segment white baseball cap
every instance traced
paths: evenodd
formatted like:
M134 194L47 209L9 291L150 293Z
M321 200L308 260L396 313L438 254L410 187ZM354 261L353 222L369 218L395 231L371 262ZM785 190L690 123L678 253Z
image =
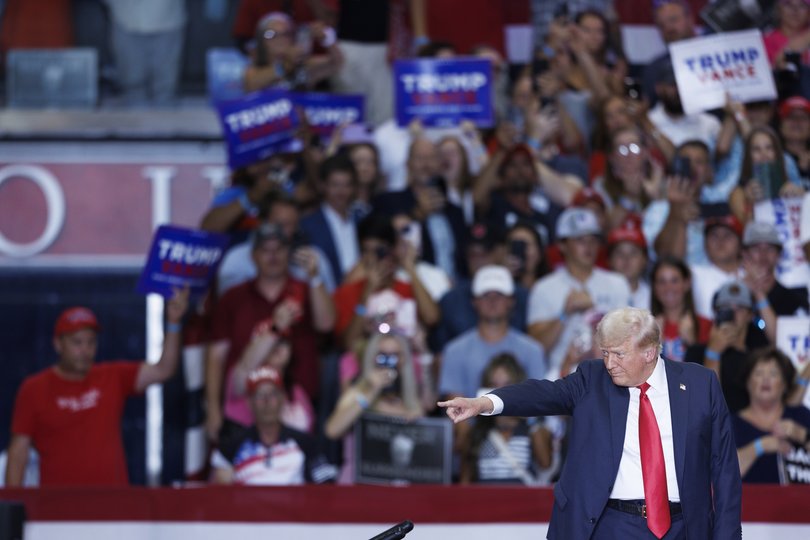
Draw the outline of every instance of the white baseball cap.
M576 207L571 207L562 212L558 218L556 229L558 239L576 238L591 235L602 235L602 230L599 225L596 215L590 210L586 208Z
M480 268L475 274L472 285L472 292L474 297L479 297L489 292L497 292L507 296L512 296L514 293L514 281L510 272L506 267L497 265L487 265Z

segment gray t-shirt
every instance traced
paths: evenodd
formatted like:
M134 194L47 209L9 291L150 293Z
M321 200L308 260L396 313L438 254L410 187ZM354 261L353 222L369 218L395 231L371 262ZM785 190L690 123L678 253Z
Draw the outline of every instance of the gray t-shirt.
M500 342L488 343L481 339L477 328L473 328L449 342L443 351L439 384L440 395L454 394L473 398L481 386L481 378L484 370L493 357L501 353L512 353L530 378L543 379L546 373L546 361L543 347L527 335L511 328Z

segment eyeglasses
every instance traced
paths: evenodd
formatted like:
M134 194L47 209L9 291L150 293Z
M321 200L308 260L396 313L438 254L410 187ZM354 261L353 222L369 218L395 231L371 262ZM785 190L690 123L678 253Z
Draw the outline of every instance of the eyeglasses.
M624 144L617 146L616 150L621 156L638 155L641 153L641 148L638 144L634 143Z
M399 359L399 353L378 353L375 358L375 364L377 367L394 369L397 367Z

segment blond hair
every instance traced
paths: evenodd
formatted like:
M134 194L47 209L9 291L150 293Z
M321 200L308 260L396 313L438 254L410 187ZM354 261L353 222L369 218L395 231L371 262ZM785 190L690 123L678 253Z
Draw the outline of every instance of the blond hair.
M595 338L600 347L610 346L623 343L629 339L639 349L655 348L658 355L662 350L661 339L661 330L654 316L646 309L630 307L625 307L610 311L603 317L597 326Z

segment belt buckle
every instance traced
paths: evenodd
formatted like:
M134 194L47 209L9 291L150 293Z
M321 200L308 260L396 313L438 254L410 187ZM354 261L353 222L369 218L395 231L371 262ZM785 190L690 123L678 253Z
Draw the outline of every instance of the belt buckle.
M647 509L646 504L642 504L644 505L641 505L641 514L644 519L647 519Z

